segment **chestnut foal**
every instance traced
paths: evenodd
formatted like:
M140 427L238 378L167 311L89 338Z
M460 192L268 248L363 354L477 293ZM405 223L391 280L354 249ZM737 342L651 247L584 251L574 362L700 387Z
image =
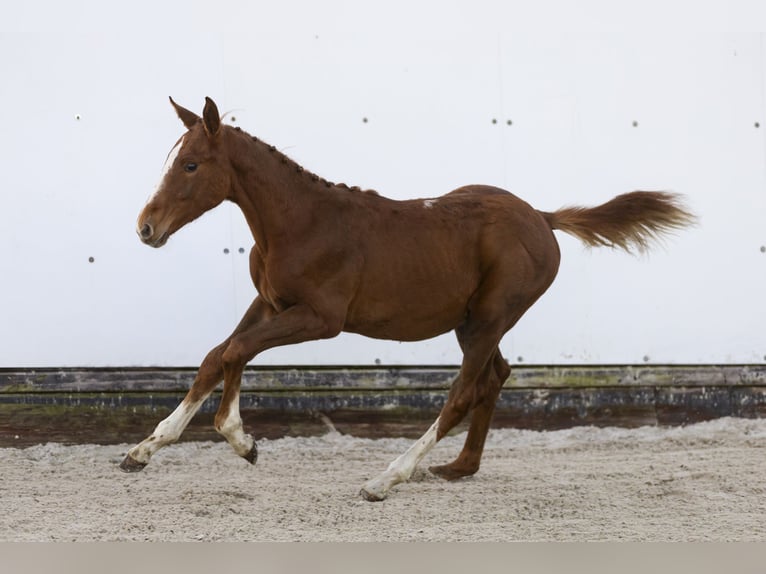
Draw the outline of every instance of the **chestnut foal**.
M138 217L137 232L144 244L160 248L174 232L227 199L240 206L256 242L250 253L250 270L258 295L232 334L207 354L186 397L149 437L129 451L120 468L129 472L141 470L158 449L177 440L195 413L222 379L224 389L214 425L239 455L254 464L257 454L254 438L244 432L238 406L241 378L245 365L262 351L277 346L334 337L343 331L399 341L424 340L454 329L464 358L439 416L426 433L382 473L364 485L360 494L368 500L383 500L394 485L407 480L426 453L471 411L472 416L464 447L453 463L429 468L435 475L452 480L476 473L496 400L511 370L498 348L502 337L549 287L557 274L561 254L552 229L573 234L589 245L644 249L658 234L690 224L694 217L683 209L677 196L660 192L625 193L596 208L571 207L550 213L539 211L502 189L479 185L465 186L439 198L397 201L343 185L335 185L308 172L269 145L234 127L222 125L217 106L208 97L201 117L170 100L187 131L169 153L158 188Z

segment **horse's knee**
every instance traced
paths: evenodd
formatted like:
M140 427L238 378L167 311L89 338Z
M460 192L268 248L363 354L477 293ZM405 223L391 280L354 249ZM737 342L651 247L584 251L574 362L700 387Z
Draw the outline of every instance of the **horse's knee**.
M221 343L209 351L203 360L202 365L209 365L214 366L221 363L222 354L228 346L230 339L228 339Z
M229 370L242 367L246 364L249 358L246 354L245 346L235 338L228 343L223 350L222 348L220 357L222 366L224 370Z

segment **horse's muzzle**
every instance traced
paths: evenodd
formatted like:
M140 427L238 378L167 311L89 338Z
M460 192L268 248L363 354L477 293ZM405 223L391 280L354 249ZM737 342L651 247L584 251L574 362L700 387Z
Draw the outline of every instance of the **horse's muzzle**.
M142 241L146 242L151 238L154 232L153 227L148 223L144 223L144 225L139 229L137 231Z
M164 245L167 241L169 234L166 232L155 238L155 231L152 225L148 223L144 223L140 228L137 228L137 232L142 242L153 247L158 248Z

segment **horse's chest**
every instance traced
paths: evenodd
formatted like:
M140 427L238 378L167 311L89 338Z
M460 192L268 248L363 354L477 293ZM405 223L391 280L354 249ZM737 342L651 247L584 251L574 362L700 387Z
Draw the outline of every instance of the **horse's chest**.
M251 266L250 270L252 279L257 291L262 298L278 311L282 311L289 306L289 305L280 294L271 281L263 258L259 256L251 257Z

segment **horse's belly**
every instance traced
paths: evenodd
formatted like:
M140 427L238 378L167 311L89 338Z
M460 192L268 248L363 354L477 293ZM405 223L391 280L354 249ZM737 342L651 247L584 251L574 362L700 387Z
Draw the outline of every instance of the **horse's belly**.
M349 309L344 330L375 338L403 341L417 341L431 338L454 329L464 320L469 300L473 290L466 288L457 290L455 285L442 285L438 287L413 284L410 288L403 291L398 290L382 291L370 296L357 298Z
M389 318L382 318L378 320L356 322L352 320L346 324L345 331L362 335L373 338L400 341L419 341L432 338L454 329L460 323L460 319L455 319L451 321L438 321L430 320L424 321L400 320Z

